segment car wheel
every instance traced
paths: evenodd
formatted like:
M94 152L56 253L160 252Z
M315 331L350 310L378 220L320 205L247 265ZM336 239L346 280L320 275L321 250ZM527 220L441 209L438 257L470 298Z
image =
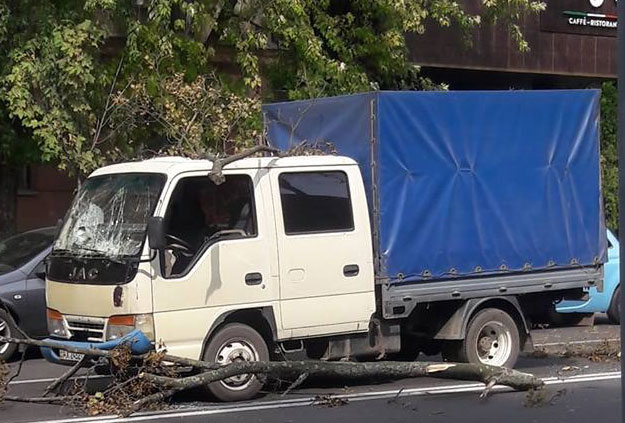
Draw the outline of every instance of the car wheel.
M13 323L13 319L9 316L7 312L3 310L0 310L0 336L5 337L13 337L17 336L18 332ZM17 349L17 344L9 343L0 343L0 360L4 361L8 361L13 355Z
M616 288L616 289L612 297L609 308L607 312L608 317L611 322L615 324L620 324L620 302L621 304L620 295L620 286Z
M243 324L234 323L226 325L215 334L208 344L203 356L204 361L219 363L224 365L239 361L269 361L269 354L267 344L260 334L252 328ZM208 385L208 391L218 399L226 402L248 400L256 396L263 386L264 382L260 377L252 374L243 374L222 380Z
M443 344L442 353L443 357L446 361L463 362L478 364L484 364L512 368L516 363L520 349L520 339L519 330L514 320L509 314L502 310L494 308L487 308L479 311L473 316L468 324L464 341L449 341Z

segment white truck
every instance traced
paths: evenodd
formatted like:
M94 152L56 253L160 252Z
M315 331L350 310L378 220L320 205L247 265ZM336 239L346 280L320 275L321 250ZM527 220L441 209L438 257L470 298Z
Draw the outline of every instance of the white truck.
M590 148L589 158L570 165L567 172L592 176L583 182L597 204L565 213L554 212L551 191L538 183L531 191L547 198L547 205L530 203L522 191L504 200L484 200L479 210L495 222L497 212L520 214L518 202L526 202L529 221L517 221L500 242L487 238L473 245L487 254L507 243L515 244L505 254L507 267L474 269L478 264L468 260L472 274L464 274L465 250L438 251L433 244L384 246L384 227L371 200L384 209L384 184L372 195L371 186L361 174L363 163L344 156L253 157L240 160L224 167L225 182L217 185L207 176L213 167L211 161L169 157L111 165L95 171L81 186L57 239L47 268L47 308L50 337L91 344L118 339L136 328L142 331L157 348L166 347L170 354L227 364L239 360L276 360L291 356L325 360L349 358L415 358L420 352L443 355L444 359L513 366L522 347L531 347L530 326L562 298L581 298L585 287L602 285L602 221L597 157ZM225 401L248 399L257 394L263 384L254 375L243 375L209 385L214 396ZM388 252L409 257L404 266L420 263L419 249L427 254L455 259L455 270L440 276L432 264L419 273L392 274ZM535 234L526 224L544 217L553 230L541 246L530 241L545 256L521 268L514 268L514 258ZM491 146L502 151L500 164L486 167L488 172L498 172L493 184L515 184L520 175L528 185L534 183L530 164L510 166L502 147ZM466 221L432 208L432 219L445 221L452 232L438 233L453 246L453 236L467 236ZM396 216L387 221L401 233L417 237L428 222L408 218L401 226ZM580 219L598 228L586 232L581 248L575 245L579 237L557 233L560 223L575 231ZM396 204L404 217L416 212L421 199L406 197ZM45 356L50 360L67 364L80 358L57 348ZM557 252L561 247L574 256L562 263ZM477 229L485 234L490 221L484 219ZM535 151L538 142L519 147ZM434 207L435 198L428 198L427 205ZM575 102L567 97L561 107ZM584 248L594 257L589 263ZM596 143L591 135L585 142Z

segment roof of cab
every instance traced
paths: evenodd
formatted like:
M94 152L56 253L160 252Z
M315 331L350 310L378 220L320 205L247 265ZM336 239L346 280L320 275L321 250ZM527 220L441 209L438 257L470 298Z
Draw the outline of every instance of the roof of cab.
M90 177L109 174L122 173L158 173L172 175L190 171L209 171L212 167L212 162L208 160L200 160L174 156L166 156L140 161L120 163L100 168L93 172ZM223 170L238 169L283 168L356 165L355 161L349 157L325 155L326 156L306 156L249 158L238 160L225 166Z

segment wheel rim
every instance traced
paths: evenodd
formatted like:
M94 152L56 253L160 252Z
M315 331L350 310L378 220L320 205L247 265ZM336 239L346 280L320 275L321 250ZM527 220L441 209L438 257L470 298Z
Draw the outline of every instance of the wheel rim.
M11 337L11 332L7 321L0 319L0 336L6 337L7 338ZM10 345L9 343L0 343L0 355L4 354L8 349Z
M216 355L215 362L222 365L245 361L248 362L255 361L259 361L259 355L255 347L248 341L241 339L231 340L224 343L218 350ZM253 374L242 374L225 379L220 382L230 390L244 390L254 381L255 377Z
M491 321L483 325L478 333L477 341L475 346L477 355L480 362L484 364L500 366L504 365L510 356L512 348L512 336L508 329L499 322Z

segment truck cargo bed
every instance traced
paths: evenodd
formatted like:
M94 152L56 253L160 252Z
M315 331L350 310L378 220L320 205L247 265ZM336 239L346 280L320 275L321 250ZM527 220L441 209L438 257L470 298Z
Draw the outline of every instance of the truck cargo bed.
M600 267L606 257L606 240L600 184L599 149L599 92L595 90L546 91L434 92L379 92L266 105L263 109L265 126L270 144L286 150L302 142L325 141L334 145L339 154L351 157L359 163L367 192L373 231L377 281L381 285L400 285L397 292L408 291L427 296L434 290L443 294L448 289L462 294L498 290L497 284L485 276L496 276L507 284L543 289L542 273L560 269L571 275L581 275L579 268Z

